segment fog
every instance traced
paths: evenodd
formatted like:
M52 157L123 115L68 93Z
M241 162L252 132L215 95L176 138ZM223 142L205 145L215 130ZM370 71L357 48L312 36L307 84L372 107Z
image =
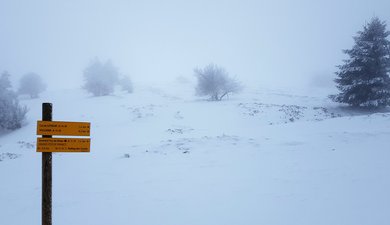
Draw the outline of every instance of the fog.
M390 0L328 0L318 1L306 0L222 1L199 0L193 1L181 1L177 0L163 1L156 0L142 1L108 0L104 1L59 1L1 0L0 5L0 71L7 70L11 73L14 83L26 72L35 72L43 76L47 83L49 89L81 87L83 70L93 58L97 57L103 60L111 59L123 74L129 75L133 80L135 85L148 83L157 84L172 81L178 76L193 77L193 68L212 62L222 66L248 86L278 87L287 86L302 87L312 86L325 87L332 84L336 67L345 57L341 50L352 47L353 37L371 17L376 16L385 21L390 22Z

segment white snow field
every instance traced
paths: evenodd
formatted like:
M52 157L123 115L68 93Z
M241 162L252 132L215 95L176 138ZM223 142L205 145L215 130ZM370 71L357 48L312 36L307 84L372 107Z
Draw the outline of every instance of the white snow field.
M353 113L330 103L326 96L305 96L266 90L247 91L220 102L210 102L194 96L191 88L185 91L150 88L138 88L132 95L118 92L114 95L102 97L93 97L81 90L64 90L44 93L39 99L22 99L21 103L29 106L26 125L17 131L0 134L0 225L32 225L41 223L41 154L35 152L36 136L36 121L41 119L41 102L53 102L53 120L68 121L91 121L91 134L92 144L90 153L53 153L53 225L259 225L390 225L390 113Z

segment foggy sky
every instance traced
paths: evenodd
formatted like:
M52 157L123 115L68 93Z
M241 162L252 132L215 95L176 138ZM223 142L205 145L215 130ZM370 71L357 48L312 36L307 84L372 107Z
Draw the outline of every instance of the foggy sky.
M83 70L95 56L103 60L110 59L119 68L121 73L128 75L136 82L156 83L174 80L178 76L193 77L193 68L213 62L224 67L246 85L272 86L327 85L335 76L336 67L345 57L341 51L353 46L353 37L371 17L376 16L390 23L390 1L386 0L273 0L253 1L239 0L229 1L197 0L190 1L168 0L131 1L119 0L95 1L69 0L65 1L17 0L0 0L0 71L9 70L15 82L25 73L32 71L42 75L47 82L50 89L62 87L81 87Z

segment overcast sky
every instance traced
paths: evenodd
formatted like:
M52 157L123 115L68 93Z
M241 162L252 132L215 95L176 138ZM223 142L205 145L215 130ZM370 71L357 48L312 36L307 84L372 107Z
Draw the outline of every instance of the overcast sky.
M135 1L115 0L99 1L67 0L61 1L21 0L0 0L0 70L8 70L15 80L25 73L32 71L40 74L44 77L51 88L81 86L83 70L95 56L103 60L110 59L120 69L121 73L130 75L135 82L152 83L174 79L178 76L193 76L193 68L212 62L221 65L247 85L271 86L302 85L325 85L334 78L335 67L345 57L340 50L352 47L353 37L371 17L376 16L390 23L390 0L260 0L256 1L242 0L195 0L191 1L177 0L143 0Z

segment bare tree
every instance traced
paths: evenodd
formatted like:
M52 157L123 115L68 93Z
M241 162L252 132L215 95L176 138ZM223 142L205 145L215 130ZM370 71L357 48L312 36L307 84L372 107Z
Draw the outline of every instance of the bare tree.
M83 87L85 89L89 92L96 96L102 96L111 94L114 90L115 86L118 82L119 78L119 74L117 68L112 65L111 61L108 61L103 64L96 58L84 71L84 75L85 83Z
M236 93L242 90L241 84L236 80L230 77L226 70L222 67L220 67L214 64L209 64L202 69L198 68L194 69L195 75L198 81L196 88L196 94L200 96L210 96L210 99L214 101L220 101L226 96L231 93Z
M24 75L20 80L20 84L18 92L20 94L25 94L30 95L31 98L38 98L40 93L46 90L46 85L38 74L34 73L31 72Z
M21 127L24 119L27 112L27 108L20 106L18 101L17 96L14 91L11 90L11 84L9 80L9 76L10 76L8 72L3 72L0 78L0 130L5 129L13 130Z

